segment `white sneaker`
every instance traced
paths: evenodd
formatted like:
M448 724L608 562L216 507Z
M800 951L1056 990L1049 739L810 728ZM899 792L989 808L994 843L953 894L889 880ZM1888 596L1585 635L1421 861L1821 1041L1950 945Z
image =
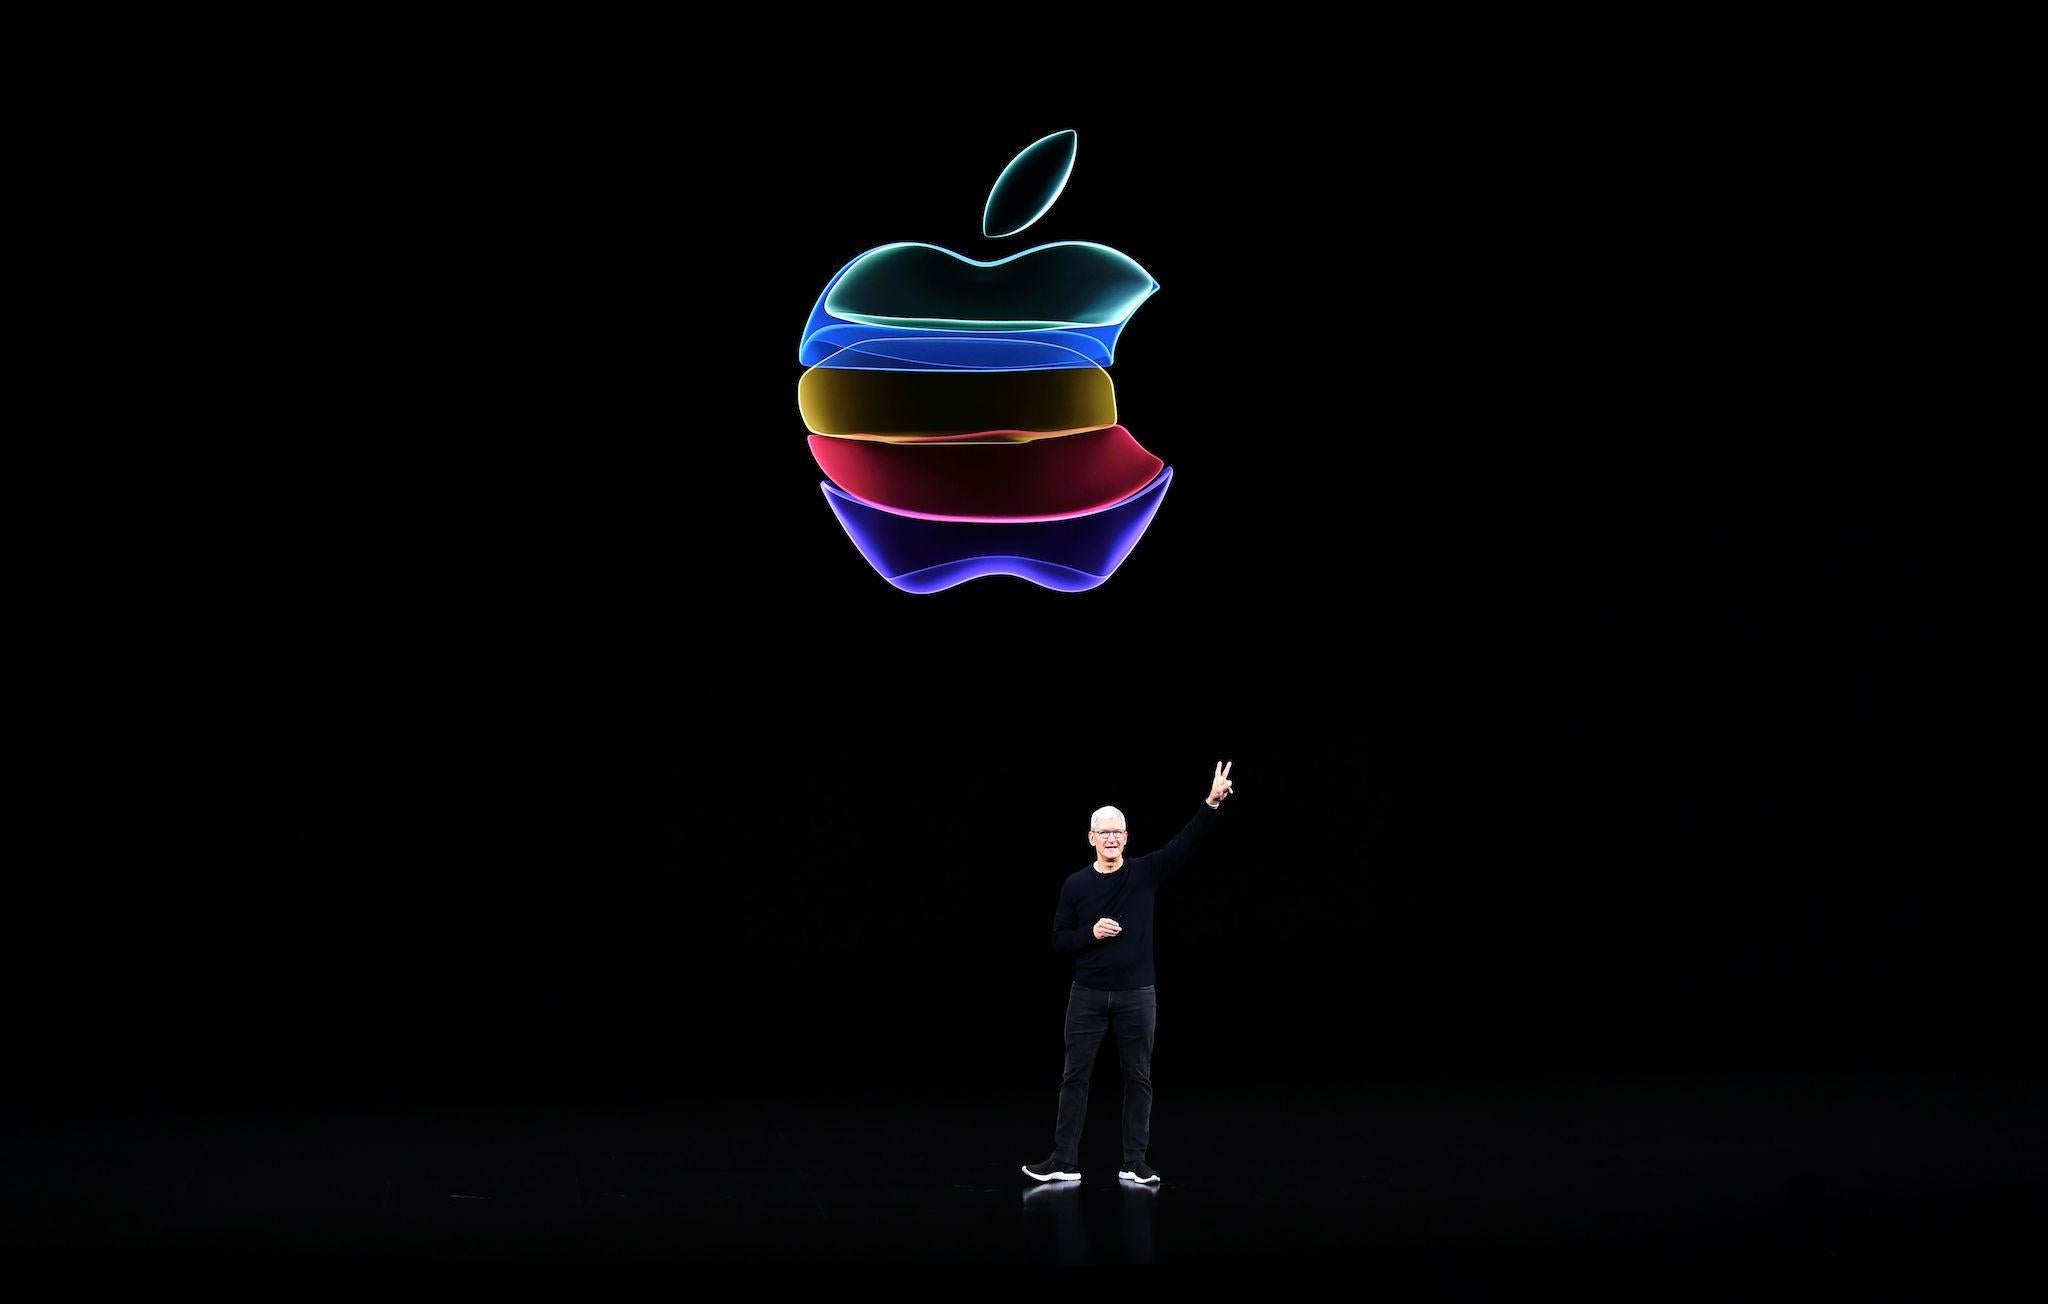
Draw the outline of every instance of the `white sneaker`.
M1081 1174L1077 1168L1069 1168L1055 1163L1050 1157L1044 1162L1022 1166L1022 1172L1038 1181L1061 1180L1080 1180Z

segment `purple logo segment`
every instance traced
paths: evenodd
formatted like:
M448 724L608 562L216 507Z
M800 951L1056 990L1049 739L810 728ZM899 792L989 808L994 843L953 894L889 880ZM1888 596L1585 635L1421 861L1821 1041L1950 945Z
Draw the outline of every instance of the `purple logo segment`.
M1173 472L1168 466L1148 486L1121 502L1087 516L1033 523L950 522L900 515L854 498L827 481L819 482L831 508L862 555L894 587L918 594L935 592L981 576L1007 574L1059 591L1076 592L1094 588L1108 579L1142 535L1162 501Z

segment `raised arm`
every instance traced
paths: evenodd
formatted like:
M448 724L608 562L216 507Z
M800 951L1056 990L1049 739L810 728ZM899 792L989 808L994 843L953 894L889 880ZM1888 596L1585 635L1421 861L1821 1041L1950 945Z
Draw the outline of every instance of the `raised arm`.
M1214 773L1210 792L1185 825L1153 858L1159 880L1164 881L1186 865L1212 829L1222 802L1234 791L1229 776L1231 762L1218 762Z

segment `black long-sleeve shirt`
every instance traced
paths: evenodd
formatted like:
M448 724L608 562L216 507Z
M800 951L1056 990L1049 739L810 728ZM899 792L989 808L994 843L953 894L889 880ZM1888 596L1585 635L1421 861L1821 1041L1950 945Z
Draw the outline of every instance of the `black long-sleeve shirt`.
M1105 990L1129 990L1154 984L1153 927L1156 888L1183 869L1215 823L1221 808L1202 802L1187 824L1163 847L1140 857L1126 855L1119 869L1105 874L1092 864L1068 877L1062 885L1051 936L1054 949L1075 954L1075 982L1084 987ZM1096 921L1107 916L1123 926L1120 934L1097 940L1092 931Z

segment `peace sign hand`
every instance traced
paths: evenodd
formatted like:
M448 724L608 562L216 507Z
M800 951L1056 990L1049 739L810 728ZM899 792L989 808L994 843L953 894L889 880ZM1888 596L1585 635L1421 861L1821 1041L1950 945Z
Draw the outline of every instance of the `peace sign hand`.
M1218 761L1212 782L1212 786L1206 802L1220 804L1223 798L1229 795L1234 790L1229 777L1231 762Z

